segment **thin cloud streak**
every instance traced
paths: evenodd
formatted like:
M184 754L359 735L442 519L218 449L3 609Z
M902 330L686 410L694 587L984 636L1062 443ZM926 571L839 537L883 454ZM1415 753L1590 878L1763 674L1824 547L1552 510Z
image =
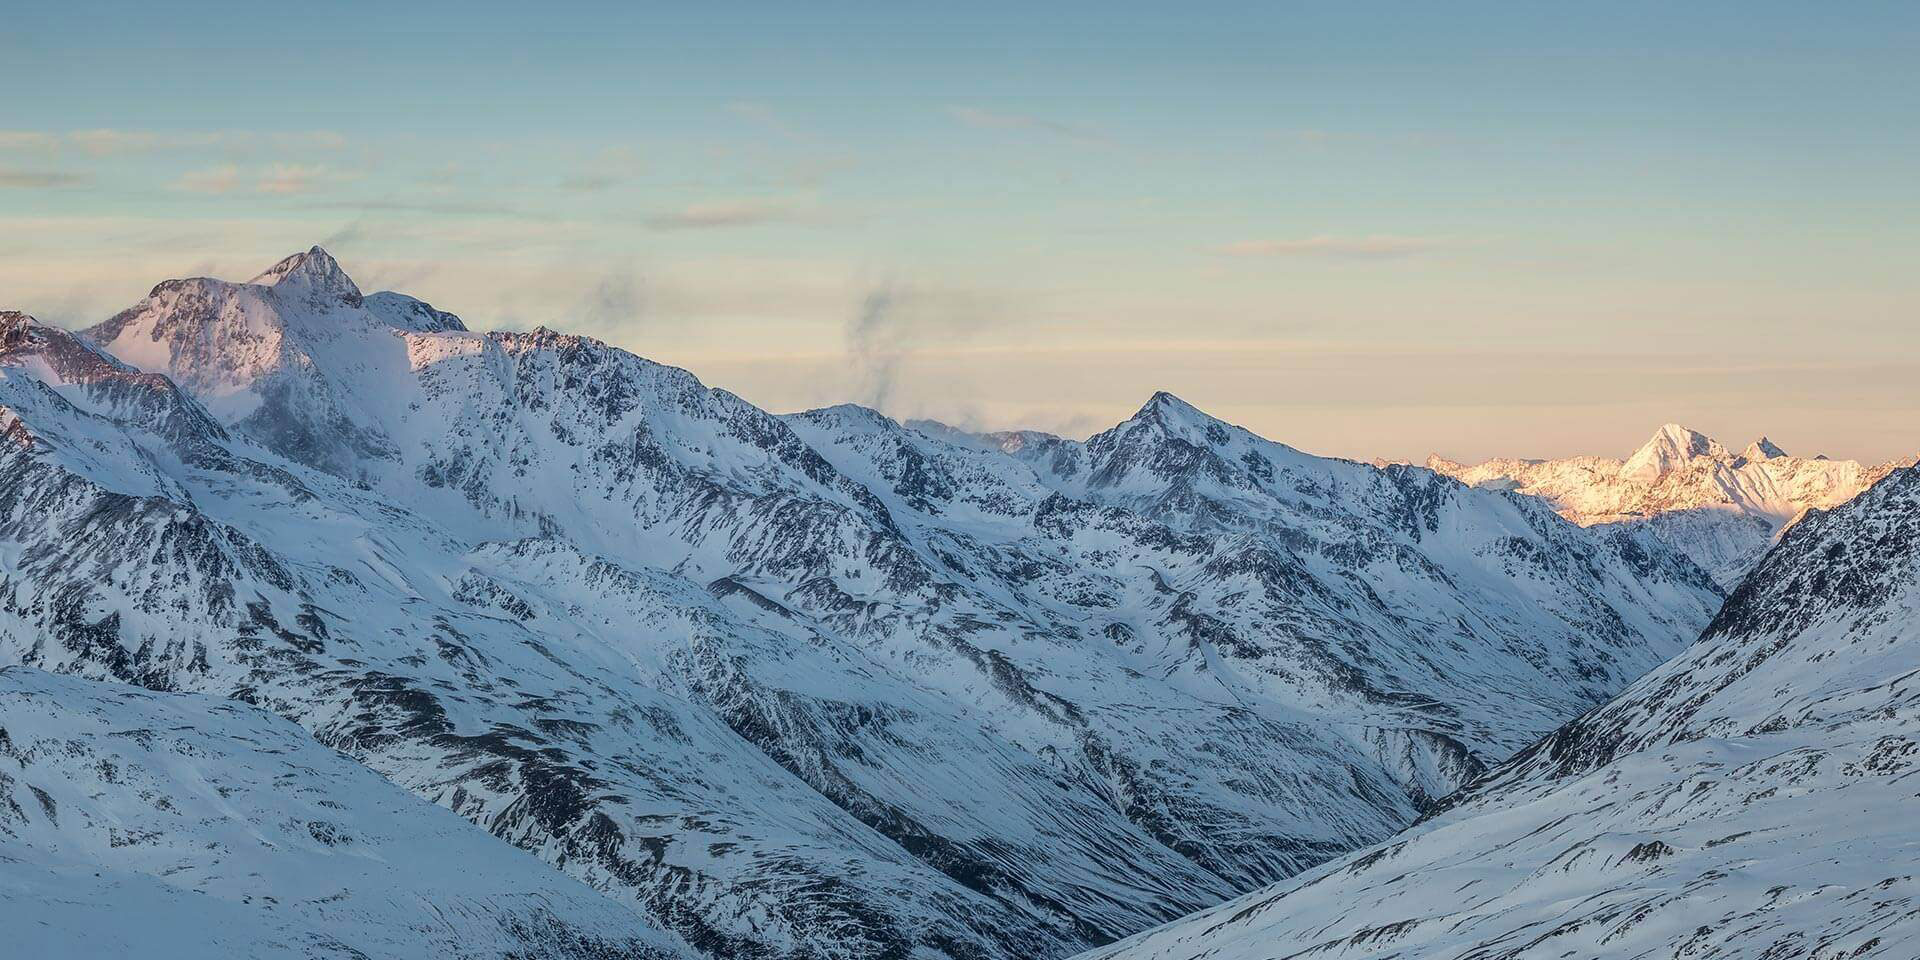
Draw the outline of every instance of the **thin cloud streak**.
M252 149L263 145L290 152L333 151L345 149L349 140L336 131L321 130L265 133L240 130L169 132L104 128L64 131L0 130L0 150L54 150L70 148L94 157L144 154L165 151L219 149Z
M0 188L25 189L54 189L81 186L91 181L91 177L83 174L60 171L47 171L0 169Z
M1251 240L1220 245L1211 249L1213 253L1235 257L1315 257L1337 259L1398 259L1426 253L1444 245L1440 238L1393 235L1372 235L1352 237L1320 235L1308 238L1291 240Z
M648 226L657 230L677 230L746 227L800 220L800 213L793 204L775 201L722 201L709 203L691 204L675 211L655 215L645 220Z
M188 192L212 194L222 194L230 192L238 186L240 178L239 167L230 164L187 172L170 184L173 189Z
M253 193L273 195L298 195L319 193L358 177L355 173L338 170L323 164L275 163L248 173L236 164L225 164L188 172L169 184L174 190L217 195L235 192L249 185Z
M1038 133L1079 143L1093 145L1109 145L1113 142L1099 131L1073 124L1053 120L1029 114L996 111L972 106L956 106L948 108L949 115L962 124L977 129Z

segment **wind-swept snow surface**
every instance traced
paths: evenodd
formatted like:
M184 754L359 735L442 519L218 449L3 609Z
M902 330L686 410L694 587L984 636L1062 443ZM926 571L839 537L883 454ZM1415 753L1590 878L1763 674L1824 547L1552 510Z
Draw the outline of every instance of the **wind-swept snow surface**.
M617 904L315 742L291 722L245 704L64 677L14 665L0 669L0 951L24 958L368 958L543 958L547 960L667 960L690 955Z
M1698 567L1640 531L1582 531L1530 498L1472 489L1426 470L1315 458L1220 422L1166 394L1086 444L1033 435L1026 445L905 426L858 406L776 418L691 374L553 330L476 334L451 315L396 293L364 293L317 247L243 285L205 278L164 282L144 301L77 338L12 314L0 334L0 658L70 673L243 699L297 721L318 739L609 895L713 957L1061 957L1278 880L1401 829L1432 802L1673 654L1710 618L1722 594Z
M1920 844L1914 825L1920 775L1920 470L1903 468L1843 508L1812 514L1789 530L1692 649L1497 769L1434 817L1394 839L1269 889L1089 955L1104 960L1264 960L1268 958L1456 958L1671 957L1704 958L1911 958L1920 954Z

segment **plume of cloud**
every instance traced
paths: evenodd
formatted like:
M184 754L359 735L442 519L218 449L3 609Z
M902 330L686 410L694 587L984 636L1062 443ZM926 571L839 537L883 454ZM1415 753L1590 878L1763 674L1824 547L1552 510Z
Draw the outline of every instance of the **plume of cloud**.
M647 290L636 271L630 268L614 269L600 279L574 309L581 327L590 334L606 340L624 339L635 331L645 316L648 306Z
M926 289L888 280L871 287L845 325L845 348L853 395L861 404L894 416L941 415L952 416L955 406L952 397L929 398L909 396L901 373L905 365L917 356L937 353L972 337L993 324L1005 311L1003 304L976 291Z
M903 334L894 310L895 288L889 281L876 287L867 294L846 327L847 353L853 369L859 403L884 413L893 401L898 382L898 372L903 353Z
M348 222L320 240L317 244L337 255L356 246L368 236L365 217L361 217Z

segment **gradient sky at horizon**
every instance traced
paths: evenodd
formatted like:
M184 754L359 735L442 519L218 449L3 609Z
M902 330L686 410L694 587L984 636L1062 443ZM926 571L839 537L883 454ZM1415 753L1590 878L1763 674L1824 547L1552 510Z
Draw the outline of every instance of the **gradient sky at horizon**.
M166 277L207 274L243 280L293 250L323 243L365 287L413 292L481 327L549 326L596 335L781 411L847 400L983 428L1029 426L1081 436L1124 418L1158 388L1303 450L1357 457L1626 454L1669 419L1706 431L1736 449L1765 432L1791 451L1879 460L1920 452L1920 4L1337 4L976 4L934 12L875 4L732 4L719 11L612 4L341 4L317 5L83 3L12 10L0 32L0 303L70 327L103 319Z

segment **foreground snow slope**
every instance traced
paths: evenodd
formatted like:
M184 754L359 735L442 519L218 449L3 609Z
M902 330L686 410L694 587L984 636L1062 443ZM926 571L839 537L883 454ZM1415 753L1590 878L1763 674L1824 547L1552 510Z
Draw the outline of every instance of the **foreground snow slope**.
M9 957L304 958L543 958L547 960L660 960L688 955L620 906L311 740L298 726L246 704L63 677L17 666L0 668L0 928Z
M1404 835L1274 887L1089 955L1114 960L1252 960L1256 958L1550 958L1573 957L1803 958L1910 958L1920 954L1920 838L1913 829L1920 770L1920 469L1901 469L1843 508L1811 514L1785 534L1696 645L1619 696L1526 750Z
M1809 509L1827 509L1844 503L1898 466L1912 465L1912 460L1866 467L1858 462L1791 456L1763 436L1736 456L1718 442L1677 424L1667 424L1626 461L1591 456L1542 461L1501 458L1470 466L1431 456L1426 466L1471 485L1510 489L1545 499L1562 515L1583 526L1622 524L1644 527L1692 558L1730 590L1739 583L1783 528Z
M364 294L318 249L290 257L251 282L174 280L81 338L12 315L0 334L0 657L46 669L244 699L299 722L318 739L612 896L712 957L1059 957L1213 904L1392 834L1432 802L1680 649L1722 600L1703 572L1641 531L1581 531L1530 498L1471 489L1427 471L1314 458L1222 423L1165 394L1085 445L1053 439L1016 452L964 434L931 435L854 406L777 418L682 371L553 331L475 334L449 314L395 293Z

